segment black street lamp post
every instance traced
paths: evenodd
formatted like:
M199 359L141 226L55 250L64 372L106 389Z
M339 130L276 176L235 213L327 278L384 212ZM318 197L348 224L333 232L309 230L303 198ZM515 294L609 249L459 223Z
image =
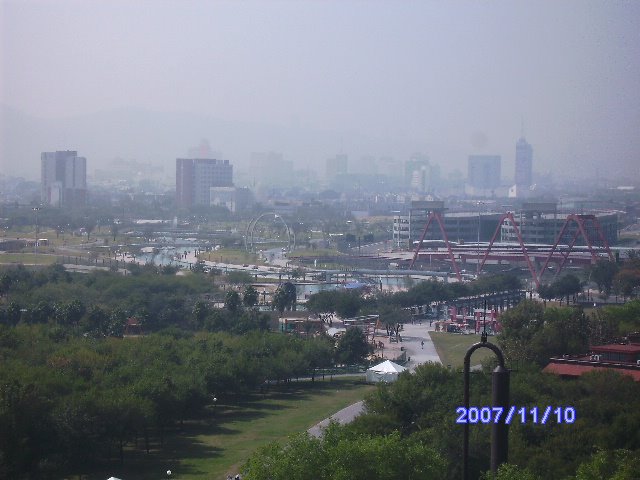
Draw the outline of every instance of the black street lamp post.
M465 411L469 412L470 364L470 359L473 352L481 348L490 348L498 358L498 366L492 371L492 401L493 407L502 407L504 412L509 409L509 394L510 372L505 366L503 352L495 345L487 342L486 328L481 335L481 342L474 344L467 350L464 360L464 403ZM491 460L490 464L492 473L496 474L500 464L507 462L508 456L508 425L506 421L506 415L502 415L496 422L492 423L491 438ZM469 422L464 424L463 452L463 480L469 480Z

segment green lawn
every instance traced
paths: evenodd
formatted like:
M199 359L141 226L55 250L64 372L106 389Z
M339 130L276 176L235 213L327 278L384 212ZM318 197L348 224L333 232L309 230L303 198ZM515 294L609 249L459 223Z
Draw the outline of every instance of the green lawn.
M297 249L289 255L292 257L304 257L327 256L339 256L340 254L337 249L319 248L321 249Z
M217 251L204 253L198 257L202 260L233 264L237 264L264 265L264 262L260 261L257 255L241 249L224 248Z
M287 387L274 387L272 392L264 396L255 394L249 401L236 405L218 404L210 417L203 420L185 423L181 431L176 431L166 435L164 448L153 450L148 456L141 449L126 451L124 469L114 462L114 467L82 478L89 480L107 478L112 475L125 480L136 479L147 480L165 478L165 472L170 469L172 479L191 479L224 480L229 473L238 473L239 468L255 449L272 441L285 439L290 435L304 431L341 409L364 398L374 387L364 383L363 379L337 378L332 381L328 378L324 381L292 383Z
M443 365L450 365L454 368L462 368L464 364L464 357L469 347L475 343L480 342L480 335L464 335L440 332L429 332ZM482 348L473 353L471 359L471 366L480 364L482 361L495 355L490 349ZM496 344L495 337L489 337L489 342Z
M0 264L14 264L18 263L28 265L49 265L55 263L57 256L53 255L40 254L36 255L33 253L0 253Z

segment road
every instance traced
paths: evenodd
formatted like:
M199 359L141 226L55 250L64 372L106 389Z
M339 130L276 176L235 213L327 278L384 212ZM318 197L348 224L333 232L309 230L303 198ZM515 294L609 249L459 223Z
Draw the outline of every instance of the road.
M402 344L407 352L407 356L411 359L406 366L412 371L419 365L428 362L442 363L428 332L434 330L434 327L429 325L429 321L423 321L422 324L417 323L413 324L405 324L404 329L401 333L403 341ZM341 424L345 424L351 422L359 415L364 412L364 402L360 401L343 409L307 430L310 435L318 438L322 436L323 430L332 420L336 421Z

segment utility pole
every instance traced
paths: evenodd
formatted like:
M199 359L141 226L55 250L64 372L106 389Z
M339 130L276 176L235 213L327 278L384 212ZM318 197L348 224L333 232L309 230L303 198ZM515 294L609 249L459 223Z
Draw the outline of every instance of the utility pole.
M38 212L40 208L38 207L34 207L33 210L35 213L35 235L34 250L36 257L38 253L38 238L39 234L38 229Z

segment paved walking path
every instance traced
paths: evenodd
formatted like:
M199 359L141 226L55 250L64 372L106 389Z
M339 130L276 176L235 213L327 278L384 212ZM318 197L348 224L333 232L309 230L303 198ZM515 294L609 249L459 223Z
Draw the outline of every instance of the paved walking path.
M415 370L415 366L431 361L431 362L442 363L428 332L434 330L434 326L429 326L429 321L423 321L422 324L417 323L404 325L404 330L400 332L403 340L402 345L405 349L407 353L407 358L412 359L406 365L411 371ZM308 433L315 437L321 437L324 428L333 420L343 424L349 423L364 411L364 402L360 401L341 410L332 416L322 421L309 429ZM424 347L421 345L424 340Z
M413 371L417 365L429 362L442 363L428 332L435 330L435 326L430 326L428 321L422 321L422 324L417 323L404 325L404 329L400 332L403 340L402 344L407 352L407 357L412 360L405 365ZM424 341L424 349L422 346L422 341Z
M362 413L364 409L364 402L360 401L337 412L333 415L317 424L309 429L308 432L310 435L318 438L322 436L323 431L329 424L332 420L341 424L345 424L351 422L356 417Z

